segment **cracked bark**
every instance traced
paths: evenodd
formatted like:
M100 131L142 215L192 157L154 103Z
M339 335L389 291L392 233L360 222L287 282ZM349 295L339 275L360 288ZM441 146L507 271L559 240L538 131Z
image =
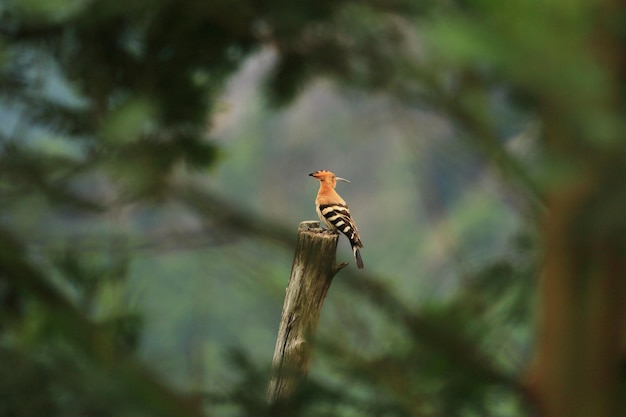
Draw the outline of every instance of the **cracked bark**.
M324 301L334 276L342 268L348 263L336 264L336 254L338 234L320 229L317 221L306 221L299 224L295 255L287 288L279 327L266 399L268 404L274 408L272 415L296 415L292 402L293 396L308 373L312 350L312 344Z

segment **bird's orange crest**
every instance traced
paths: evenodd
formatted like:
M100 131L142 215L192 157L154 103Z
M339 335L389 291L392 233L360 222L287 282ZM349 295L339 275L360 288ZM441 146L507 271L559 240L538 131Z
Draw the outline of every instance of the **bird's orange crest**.
M331 172L327 170L318 170L308 175L317 179L321 179L328 176L335 176L334 173Z
M333 172L326 170L318 170L308 175L318 179L322 183L326 183L330 185L334 188L336 181L350 182L349 180L342 178L336 176Z

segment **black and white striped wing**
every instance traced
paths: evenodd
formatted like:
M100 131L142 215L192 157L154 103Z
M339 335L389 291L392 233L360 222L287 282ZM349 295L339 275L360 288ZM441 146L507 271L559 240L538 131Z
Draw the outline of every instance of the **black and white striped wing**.
M339 231L345 235L349 240L352 246L362 247L362 246L356 226L351 216L347 206L339 204L333 204L329 205L320 205L318 208L318 214L321 220L325 223L328 228L335 231Z
M328 204L326 205L319 205L317 208L318 215L323 223L325 223L328 228L334 231L339 231L347 237L351 245L358 268L363 268L363 263L359 249L363 247L355 224L346 205L340 204Z

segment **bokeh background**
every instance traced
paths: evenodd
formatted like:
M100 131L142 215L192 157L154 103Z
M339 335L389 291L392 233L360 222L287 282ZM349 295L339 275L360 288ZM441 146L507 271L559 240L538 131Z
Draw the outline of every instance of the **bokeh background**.
M349 205L363 239L365 270L356 270L347 241L341 237L337 260L352 262L336 276L321 315L309 378L291 402L289 416L623 416L626 409L626 274L625 10L615 1L429 1L425 0L296 2L277 0L198 1L188 0L3 0L0 11L0 416L249 416L278 415L265 404L265 392L299 221L317 219L313 203L319 185L307 174L324 168L352 181L337 188Z

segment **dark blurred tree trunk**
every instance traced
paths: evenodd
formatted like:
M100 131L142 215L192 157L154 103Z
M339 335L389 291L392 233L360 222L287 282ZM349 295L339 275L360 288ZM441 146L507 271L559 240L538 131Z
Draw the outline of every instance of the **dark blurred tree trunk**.
M626 266L624 256L624 236L610 231L588 230L589 222L593 220L585 215L591 198L590 194L597 185L588 184L563 191L552 197L550 215L545 229L546 247L545 266L540 287L541 313L536 366L534 380L541 409L545 417L576 416L610 417L624 414L624 399L619 394L621 353L620 348L620 336L626 316Z
M549 109L545 128L550 151L557 162L567 161L569 173L566 183L552 189L549 198L549 211L544 224L545 259L540 288L540 319L535 362L531 374L531 387L544 417L610 417L626 415L624 348L626 325L626 195L624 184L626 169L623 132L615 132L609 142L602 142L603 133L575 131L574 123L568 123L564 115ZM591 55L599 57L611 84L603 102L588 104L606 109L605 114L619 114L624 107L624 33L616 33L614 16L624 16L623 4L605 1L602 17L593 37Z

